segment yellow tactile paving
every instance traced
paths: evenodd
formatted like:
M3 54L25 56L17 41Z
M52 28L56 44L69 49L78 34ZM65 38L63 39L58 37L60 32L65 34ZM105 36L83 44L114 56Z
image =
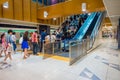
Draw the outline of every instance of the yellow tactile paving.
M69 60L69 58L64 57L55 55L53 54L39 54L39 56L42 56L46 58L51 58L64 61L68 62Z
M46 54L40 53L38 53L38 56L43 56L45 58L52 58L58 60L60 60L68 62L70 59L65 57L59 56L52 54L48 54L44 53ZM31 54L32 52L33 51L29 51L27 52ZM21 52L21 50L17 51L20 52Z
M68 58L63 57L59 56L52 56L51 58L64 61L68 61L67 62L71 60Z

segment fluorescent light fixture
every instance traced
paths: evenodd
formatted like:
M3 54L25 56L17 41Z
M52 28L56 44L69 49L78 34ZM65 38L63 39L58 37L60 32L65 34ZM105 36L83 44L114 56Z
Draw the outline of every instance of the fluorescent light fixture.
M44 18L47 18L48 14L48 12L46 11L44 11Z
M82 11L85 12L86 10L86 3L82 3Z
M47 18L46 14L45 16L44 14L44 18Z
M53 18L53 20L56 20L56 18Z
M9 8L9 4L10 3L7 2L3 3L3 8Z

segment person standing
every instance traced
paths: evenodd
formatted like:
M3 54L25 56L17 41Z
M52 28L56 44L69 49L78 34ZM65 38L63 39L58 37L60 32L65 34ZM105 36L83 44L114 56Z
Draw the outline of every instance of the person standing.
M40 52L42 52L43 44L45 41L45 39L46 35L47 35L45 30L42 30L41 34L40 47Z
M24 56L23 59L27 59L25 58L29 57L28 50L29 47L28 42L29 40L28 35L28 31L26 31L23 36L23 39L22 46L21 46L24 52Z
M38 51L38 32L36 30L34 33L33 31L32 37L30 38L32 38L33 50L33 54L36 55Z

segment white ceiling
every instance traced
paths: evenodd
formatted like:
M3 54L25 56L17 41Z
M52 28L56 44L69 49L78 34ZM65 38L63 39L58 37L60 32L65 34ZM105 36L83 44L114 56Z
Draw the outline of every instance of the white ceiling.
M107 11L107 16L109 16L113 26L115 27L118 26L118 20L120 17L120 0L103 0L105 7Z

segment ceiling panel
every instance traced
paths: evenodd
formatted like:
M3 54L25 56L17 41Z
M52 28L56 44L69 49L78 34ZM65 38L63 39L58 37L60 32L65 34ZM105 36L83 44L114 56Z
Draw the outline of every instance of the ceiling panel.
M116 27L118 24L118 20L120 17L120 0L103 0L105 6L107 11L108 15L109 16L112 23L112 25Z

